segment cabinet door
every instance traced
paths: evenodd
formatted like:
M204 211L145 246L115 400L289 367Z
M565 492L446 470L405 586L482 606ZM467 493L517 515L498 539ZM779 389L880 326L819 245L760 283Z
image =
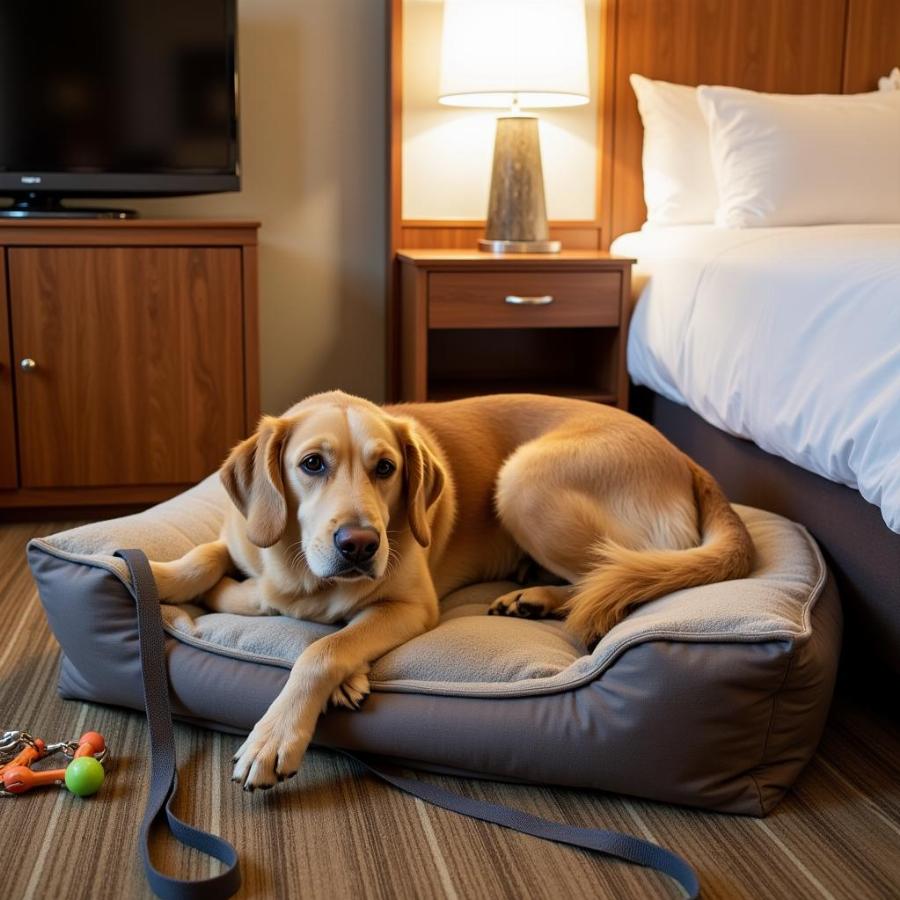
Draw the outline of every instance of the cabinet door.
M196 481L218 467L229 447L243 435L244 412L241 269L239 248L130 247L126 248L47 248L10 248L9 279L14 354L19 359L33 359L34 367L17 372L17 405L21 485L29 487L178 484Z
M13 387L13 376L10 339L8 328L9 319L6 290L5 255L0 248L0 489L17 487L17 473Z

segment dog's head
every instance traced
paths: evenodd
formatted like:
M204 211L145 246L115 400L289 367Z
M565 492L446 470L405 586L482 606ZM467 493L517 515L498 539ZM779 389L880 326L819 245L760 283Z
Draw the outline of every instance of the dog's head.
M391 547L400 541L388 539L408 528L422 548L431 543L427 512L444 491L445 475L441 464L422 439L412 421L390 416L372 403L338 392L312 396L291 409L282 417L263 417L255 434L235 447L219 472L232 501L247 519L247 537L259 547L271 547L288 535L295 541L293 521L298 523L300 548L313 575L323 579L381 579L386 572Z

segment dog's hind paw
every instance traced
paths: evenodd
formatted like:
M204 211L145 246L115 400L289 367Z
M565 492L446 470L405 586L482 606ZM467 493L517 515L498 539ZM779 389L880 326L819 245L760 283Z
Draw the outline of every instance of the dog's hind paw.
M352 675L332 692L329 702L335 706L342 706L354 710L358 709L363 701L369 694L371 689L366 672L360 671Z
M553 586L537 586L512 591L496 599L487 610L487 615L535 619L554 617L562 617L559 608L564 598L563 591L567 594L570 589Z

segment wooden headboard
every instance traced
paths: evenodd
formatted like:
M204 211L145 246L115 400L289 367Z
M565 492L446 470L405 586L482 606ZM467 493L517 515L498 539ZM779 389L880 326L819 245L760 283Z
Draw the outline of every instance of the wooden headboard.
M600 210L604 246L620 234L638 229L645 220L641 167L642 127L628 77L633 71L652 78L687 84L722 84L780 93L851 93L876 89L878 77L900 63L900 0L606 0L604 31L604 66Z

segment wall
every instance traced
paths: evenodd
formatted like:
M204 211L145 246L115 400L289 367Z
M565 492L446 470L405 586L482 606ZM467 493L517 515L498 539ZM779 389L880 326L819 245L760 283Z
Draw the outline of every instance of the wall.
M262 409L276 413L310 392L338 387L378 400L384 399L384 367L386 104L385 3L372 0L239 0L243 191L238 194L128 202L145 216L254 218L260 220L260 304Z

